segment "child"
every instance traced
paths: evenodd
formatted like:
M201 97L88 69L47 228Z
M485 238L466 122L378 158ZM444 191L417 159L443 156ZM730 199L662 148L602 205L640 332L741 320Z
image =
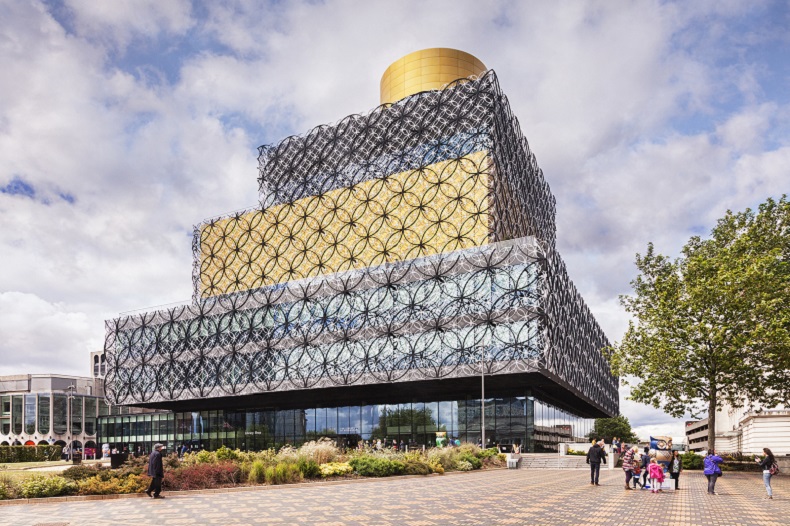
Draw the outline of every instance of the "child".
M661 492L661 484L663 483L664 479L663 467L657 463L656 458L651 458L650 463L648 467L649 476L650 480L651 492L656 493Z
M642 488L644 486L640 482L641 466L642 462L641 461L641 457L638 451L637 451L634 456L632 473L633 471L632 483L633 481L633 488L636 489L638 484Z

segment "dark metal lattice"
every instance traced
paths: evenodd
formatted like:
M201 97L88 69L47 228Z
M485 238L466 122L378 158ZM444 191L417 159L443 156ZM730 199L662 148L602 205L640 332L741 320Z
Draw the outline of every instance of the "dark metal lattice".
M545 373L609 415L618 412L617 382L600 350L609 343L573 285L555 248L554 199L491 71L479 79L458 81L442 91L421 93L364 115L356 115L260 150L261 207L204 222L195 228L194 304L108 321L105 348L108 358L107 397L114 404L146 403L300 389L458 377L523 372Z

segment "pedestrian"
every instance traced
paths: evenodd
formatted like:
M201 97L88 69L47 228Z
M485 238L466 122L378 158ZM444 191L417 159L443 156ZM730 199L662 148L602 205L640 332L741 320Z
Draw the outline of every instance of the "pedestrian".
M769 448L762 448L765 456L762 461L758 458L754 459L759 463L762 470L764 483L767 493L767 498L772 500L773 494L771 484L771 479L774 474L778 473L778 464L772 452Z
M603 440L599 443L595 443L588 451L586 460L590 467L591 485L600 486L599 481L600 467L602 462L606 462L606 453L602 446L603 446ZM517 450L518 446L514 444L514 454Z
M622 457L622 467L625 473L625 490L631 490L630 484L629 484L633 475L633 466L634 456L637 450L637 446L634 447L626 450Z
M612 444L613 450L614 452L619 454L621 453L620 446L621 444L619 439L615 436L612 440Z
M708 480L708 495L718 495L715 491L715 487L717 479L722 473L720 465L723 461L721 457L715 454L715 449L708 449L707 454L703 461L704 468L703 472Z
M632 463L633 468L632 471L632 479L633 489L637 489L637 486L643 487L640 481L642 472L642 468L643 456L637 448Z
M657 493L662 491L661 486L664 480L664 475L662 466L658 464L656 458L651 458L650 463L648 468L651 488L651 493Z
M679 477L682 470L682 459L681 459L678 451L674 451L671 459L669 463L668 470L670 477L674 480L675 484L675 490L679 490Z
M151 478L151 481L148 488L145 493L150 497L155 498L165 498L161 495L162 487L162 482L164 475L163 463L161 450L165 448L164 444L158 443L154 445L154 450L149 457L148 474Z
M648 467L650 462L649 447L644 447L643 453L641 457L642 479L641 485L643 490L647 486L648 478Z

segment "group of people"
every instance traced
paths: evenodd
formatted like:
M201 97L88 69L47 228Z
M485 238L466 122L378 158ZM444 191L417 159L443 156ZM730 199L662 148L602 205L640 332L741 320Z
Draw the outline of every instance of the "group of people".
M772 477L779 472L778 464L770 448L763 448L764 458L755 457L755 462L757 462L762 471L763 481L766 489L767 499L773 499L773 492L771 484ZM713 449L709 449L703 463L704 470L703 472L708 480L708 495L716 495L715 488L717 480L722 474L721 465L724 461L721 456L717 455Z
M625 490L636 489L638 485L642 489L650 488L653 493L661 492L665 478L665 467L649 454L649 448L645 447L641 453L637 445L630 447L613 441L612 452L622 452L622 465L625 475ZM707 494L716 495L715 488L717 480L722 474L721 466L723 459L713 449L709 449L703 461L703 473L708 481ZM599 486L600 465L607 462L607 458L604 440L594 441L587 454L587 462L590 466L591 472L591 485ZM754 458L759 463L762 473L768 500L773 498L771 483L772 476L778 473L778 465L772 451L768 448L763 448L764 458ZM674 482L674 488L678 491L680 475L683 470L683 463L678 451L674 451L666 467L666 472Z
M625 447L622 456L622 466L625 473L625 490L631 490L639 487L643 489L650 488L653 493L662 492L662 486L665 480L664 466L658 462L656 458L649 455L649 448L645 447L641 453L637 445L629 448ZM673 451L672 456L667 466L666 471L675 482L675 490L679 489L679 478L683 469L682 462L678 451Z

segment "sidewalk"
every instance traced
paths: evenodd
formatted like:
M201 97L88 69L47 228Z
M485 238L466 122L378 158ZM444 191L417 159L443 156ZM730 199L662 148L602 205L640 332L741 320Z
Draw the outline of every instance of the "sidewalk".
M449 476L372 479L352 484L325 485L320 483L282 486L227 493L183 493L161 500L138 498L115 500L26 504L0 507L0 524L31 526L57 523L61 525L110 525L135 524L176 525L199 524L241 524L408 525L422 526L456 524L463 525L488 524L588 524L663 525L672 524L713 525L734 524L768 526L790 524L790 476L774 477L775 500L763 500L765 491L759 474L727 473L717 484L718 496L706 496L706 479L698 472L682 473L680 491L655 494L645 491L624 491L622 470L601 472L601 487L589 486L589 473L576 470L521 470L474 472Z

